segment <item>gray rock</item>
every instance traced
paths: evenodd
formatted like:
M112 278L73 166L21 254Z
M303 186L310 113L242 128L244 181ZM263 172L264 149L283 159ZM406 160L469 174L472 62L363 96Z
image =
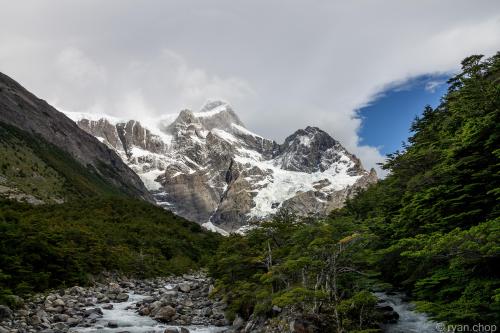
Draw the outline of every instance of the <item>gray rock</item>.
M72 317L68 319L66 323L71 327L77 326L77 325L81 323L82 319L81 317Z
M189 293L191 290L191 285L188 283L183 283L179 284L179 287L180 291L184 292L185 293Z
M159 309L156 313L154 318L157 320L164 322L169 322L176 314L176 310L172 307L168 305Z
M232 324L232 329L233 327L236 331L237 330L243 327L245 323L245 321L240 316L236 316Z
M84 314L86 317L91 315L94 314L99 315L103 315L101 308L93 308L89 309L86 309L84 312Z
M30 319L30 324L36 326L34 325L38 325L42 323L42 322L39 316L37 315L33 315Z
M69 318L69 316L65 314L55 314L53 318L53 322L66 322Z
M276 313L280 313L282 312L282 308L276 305L273 305L272 310L272 311Z
M119 284L115 283L110 283L108 287L108 293L111 294L119 294L123 291L122 290Z
M110 321L107 323L107 327L112 328L117 328L118 326L118 322L116 321Z
M124 302L128 300L129 299L129 295L125 293L121 293L116 296L116 301L119 302Z
M7 306L3 305L0 305L0 321L3 320L12 318L13 314L12 310Z
M52 327L57 330L62 331L67 331L69 327L68 326L68 325L62 322L58 322L54 324L53 325Z
M65 302L61 299L59 298L55 300L52 303L53 307L57 307L56 308L60 306L63 307L65 306Z

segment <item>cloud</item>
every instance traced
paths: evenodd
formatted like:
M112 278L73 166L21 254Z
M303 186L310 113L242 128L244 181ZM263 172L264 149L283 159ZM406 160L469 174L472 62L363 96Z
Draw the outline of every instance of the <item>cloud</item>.
M198 109L207 98L219 98L229 100L249 129L279 141L297 129L311 124L325 129L360 158L366 167L375 167L383 158L378 149L360 140L359 133L363 120L357 115L360 108L373 102L388 89L408 86L414 77L455 72L463 58L471 54L483 53L489 55L497 51L500 44L500 3L495 0L481 0L473 5L468 0L418 1L317 1L293 0L285 2L274 0L257 0L245 5L228 0L209 2L183 0L138 2L131 0L114 1L78 0L69 3L52 0L28 0L22 3L7 2L2 5L0 40L0 70L10 75L40 96L67 110L103 112L122 117L156 117L185 108ZM426 89L436 89L439 82L428 81Z
M426 81L424 88L427 92L433 93L440 87L444 84L446 83L446 81L438 80L436 81L432 80L427 82Z
M88 85L105 83L106 79L106 71L104 67L98 65L89 58L79 49L73 47L71 48L67 48L60 52L56 59L56 66L61 77L66 83L75 84L83 86L88 86Z

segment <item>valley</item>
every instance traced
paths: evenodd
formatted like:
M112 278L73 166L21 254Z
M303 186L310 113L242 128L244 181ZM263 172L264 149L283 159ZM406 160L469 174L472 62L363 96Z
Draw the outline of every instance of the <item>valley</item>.
M500 276L497 268L500 257L500 165L499 161L500 131L500 53L488 58L476 54L465 58L437 107L427 106L411 125L411 134L403 150L389 154L382 167L389 174L383 179L363 168L360 161L327 133L314 126L297 130L280 144L248 131L227 102L212 101L196 112L188 110L156 120L119 120L103 115L63 114L4 74L0 74L0 311L0 333L137 332L232 332L236 333L407 332L436 333L436 329L481 323L494 327L500 322Z

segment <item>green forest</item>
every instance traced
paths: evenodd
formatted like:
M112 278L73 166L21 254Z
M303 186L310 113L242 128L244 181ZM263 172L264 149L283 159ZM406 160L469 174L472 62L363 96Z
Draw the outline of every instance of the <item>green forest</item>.
M0 201L0 302L13 305L15 295L25 296L51 288L88 283L102 271L115 271L129 276L148 277L182 273L205 266L216 281L214 293L222 295L228 304L228 318L259 316L279 319L278 312L300 313L326 332L377 332L381 320L373 290L403 290L419 309L437 320L453 324L500 323L500 53L490 58L472 56L463 60L461 72L449 80L449 89L437 108L427 107L411 126L411 136L402 150L389 155L383 168L389 171L388 176L347 202L344 208L332 212L325 218L299 217L291 211L282 210L271 219L250 230L245 236L233 234L226 238L206 231L199 226L151 204L118 194L94 174L67 165L66 157L49 147L39 147L9 128L4 128L9 134L0 148L13 150L26 162L17 170L18 185L25 189L32 185L22 179L30 169L48 175L38 195L49 199L51 187L57 191L55 197L68 199L65 203L34 206L5 200ZM50 148L49 160L41 160L31 152ZM22 151L16 148L18 140L24 142ZM2 165L18 163L4 160Z
M421 117L416 118L411 127L412 134L403 150L390 155L382 168L391 171L387 177L346 203L345 207L320 220L296 217L292 212L281 212L273 220L249 232L245 237L236 235L224 239L210 267L211 273L218 279L217 290L228 299L230 314L248 318L252 313L273 316L273 306L302 312L320 324L329 323L324 331L351 332L377 328L376 300L370 291L390 288L405 291L417 304L420 311L427 312L436 320L457 324L484 323L500 323L500 54L488 59L478 56L467 57L462 63L462 71L449 80L449 90L437 108L426 107Z
M135 199L116 197L100 197L92 199L85 199L63 204L32 206L26 204L0 200L0 301L11 305L16 298L11 297L12 294L23 296L51 288L87 284L104 271L118 272L125 275L143 278L183 273L205 266L211 253L215 252L220 238L218 234L204 231L198 224L186 220L151 204Z

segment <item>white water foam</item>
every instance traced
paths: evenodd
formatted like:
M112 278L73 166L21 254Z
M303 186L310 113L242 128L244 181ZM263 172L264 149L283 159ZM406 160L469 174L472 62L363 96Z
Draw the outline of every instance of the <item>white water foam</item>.
M385 333L441 333L438 329L440 324L431 320L427 315L415 311L413 304L402 301L402 294L389 295L385 293L380 292L374 293L376 297L384 301L394 309L399 315L399 319L397 323L384 325L383 329Z

